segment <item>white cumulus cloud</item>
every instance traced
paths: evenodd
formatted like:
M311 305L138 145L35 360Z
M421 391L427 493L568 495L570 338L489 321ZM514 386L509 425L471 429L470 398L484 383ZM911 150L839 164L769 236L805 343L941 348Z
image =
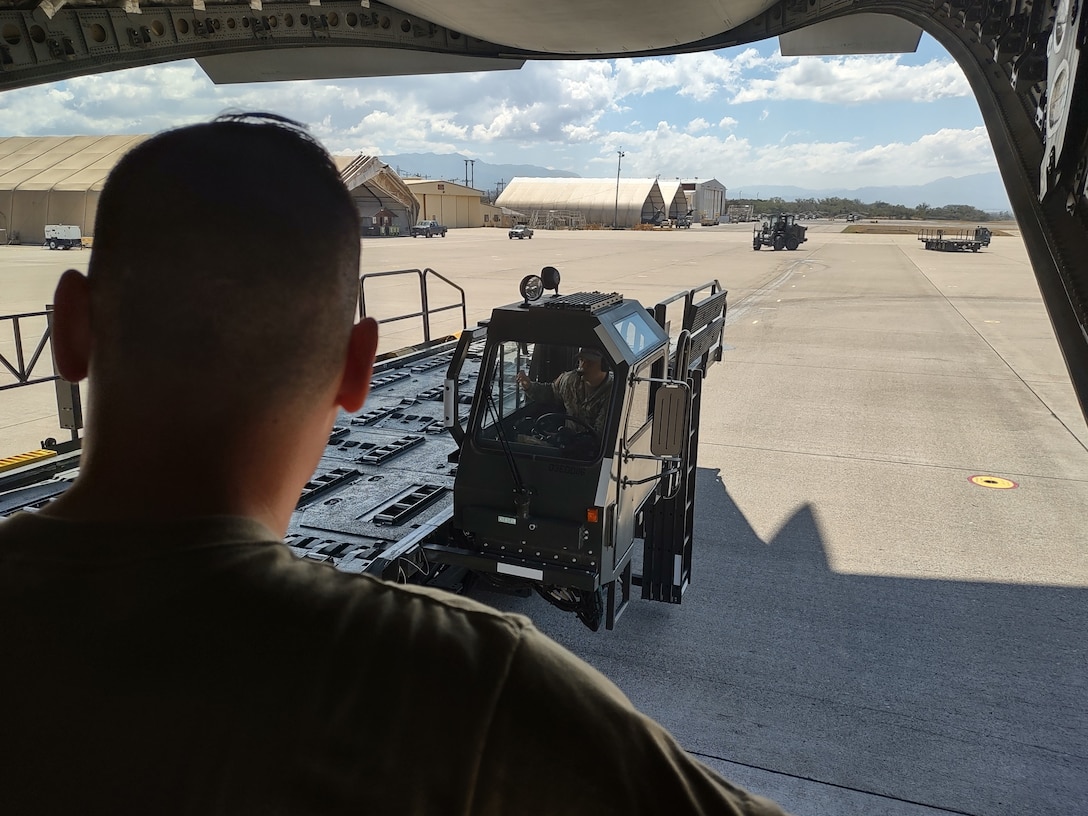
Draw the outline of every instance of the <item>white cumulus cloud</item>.
M61 83L0 94L0 135L117 134L148 133L211 117L225 110L272 110L303 122L334 152L387 155L416 152L459 153L493 161L553 165L588 176L614 174L617 148L628 152L623 173L646 176L718 178L799 184L805 186L845 185L861 176L865 183L912 184L945 175L963 175L996 169L984 128L925 131L915 122L901 141L878 144L854 132L817 142L818 124L791 121L787 103L797 100L871 106L878 114L882 103L925 102L970 95L961 71L951 60L936 59L910 66L897 56L789 58L748 49L641 59L529 62L520 70L437 76L302 81L214 86L193 60L79 78Z
M737 103L771 100L806 100L835 104L852 104L894 101L929 102L945 98L970 96L970 89L962 70L952 61L933 60L922 65L903 65L898 55L829 58L803 57L790 59L781 58L783 65L769 78L750 78L733 95L731 101Z

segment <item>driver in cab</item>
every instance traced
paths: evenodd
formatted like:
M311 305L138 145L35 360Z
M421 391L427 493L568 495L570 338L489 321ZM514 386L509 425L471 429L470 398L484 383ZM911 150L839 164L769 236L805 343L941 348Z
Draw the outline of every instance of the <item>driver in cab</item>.
M557 402L562 404L566 413L592 427L599 439L603 431L612 389L613 379L611 374L605 367L601 350L589 347L582 347L577 354L578 365L576 369L562 373L551 383L533 382L523 370L517 373L517 382L529 399L535 402Z

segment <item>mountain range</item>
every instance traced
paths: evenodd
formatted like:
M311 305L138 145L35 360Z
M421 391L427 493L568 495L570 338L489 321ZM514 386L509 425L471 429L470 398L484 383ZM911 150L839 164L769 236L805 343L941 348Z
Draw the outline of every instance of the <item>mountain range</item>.
M776 196L786 200L832 198L856 199L864 204L880 201L912 207L925 203L932 208L955 204L966 204L988 212L1010 211L1011 207L999 173L992 172L959 177L944 177L922 185L900 186L872 186L857 188L808 189L795 186L767 184L746 184L735 187L729 185L728 179L721 179L729 188L729 198L759 198L765 200ZM441 179L465 184L467 173L469 186L483 191L494 190L516 177L551 177L580 178L575 172L527 164L492 164L477 159L473 165L466 166L467 157L460 154L409 153L379 157L402 176Z
M1000 173L994 172L960 177L943 177L923 185L901 186L874 186L858 188L836 188L813 190L793 186L746 184L742 188L730 190L731 197L758 198L765 200L774 197L790 200L835 197L858 200L864 203L884 202L912 207L925 203L932 208L956 204L966 204L988 212L1012 211Z
M467 173L468 184L476 189L487 191L509 182L513 177L548 177L579 178L579 173L527 164L491 164L478 159L466 168L467 157L459 154L409 153L378 157L403 177L420 177L450 181L465 184Z

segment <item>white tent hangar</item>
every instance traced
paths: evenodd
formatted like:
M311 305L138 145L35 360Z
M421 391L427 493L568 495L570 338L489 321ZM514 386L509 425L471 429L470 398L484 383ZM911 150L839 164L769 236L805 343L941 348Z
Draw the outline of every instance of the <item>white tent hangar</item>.
M668 209L656 179L619 179L618 188L616 179L544 178L517 177L512 179L497 199L498 205L529 214L531 224L546 226L549 211L580 213L583 223L610 226L629 227L652 221L656 215Z
M658 184L667 207L667 217L674 220L687 214L691 208L681 180L669 181L658 180Z
M146 137L142 136L71 136L67 137L0 137L0 242L42 243L45 224L62 224L78 226L84 234L92 234L99 195L106 177L121 156Z
M121 136L0 137L0 243L43 243L46 224L60 224L79 227L83 236L93 236L98 199L107 176L123 155L148 137L144 135ZM355 200L360 213L362 235L406 234L418 214L418 205L411 192L394 171L373 156L335 156L334 160Z

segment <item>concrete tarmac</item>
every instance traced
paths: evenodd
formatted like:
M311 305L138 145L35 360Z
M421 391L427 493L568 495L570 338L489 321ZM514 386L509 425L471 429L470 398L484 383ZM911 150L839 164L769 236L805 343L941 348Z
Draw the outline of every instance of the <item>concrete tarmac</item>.
M680 606L634 601L613 632L594 633L542 601L479 593L484 601L527 614L544 630L610 676L640 708L668 727L684 747L737 783L777 799L798 816L1088 813L1088 590L1088 435L1018 235L997 238L979 254L928 253L912 235L842 235L840 225L814 225L799 252L752 251L746 225L667 232L537 232L533 240L511 241L500 230L452 230L447 238L364 240L363 271L433 268L465 288L470 323L516 297L520 277L552 264L564 275L561 291L615 290L648 303L715 277L730 291L728 352L708 380L702 417L693 583ZM52 253L34 248L0 247L0 314L41 309L65 265L86 269L87 253ZM52 420L52 387L0 392L0 455L26 449ZM418 310L418 278L411 276L367 281L368 311L380 318ZM383 325L383 350L416 343L422 334L418 320ZM458 311L435 319L435 336L460 327ZM11 395L41 391L41 404L14 403ZM431 306L451 301L432 277ZM9 330L0 323L0 354L10 354Z

